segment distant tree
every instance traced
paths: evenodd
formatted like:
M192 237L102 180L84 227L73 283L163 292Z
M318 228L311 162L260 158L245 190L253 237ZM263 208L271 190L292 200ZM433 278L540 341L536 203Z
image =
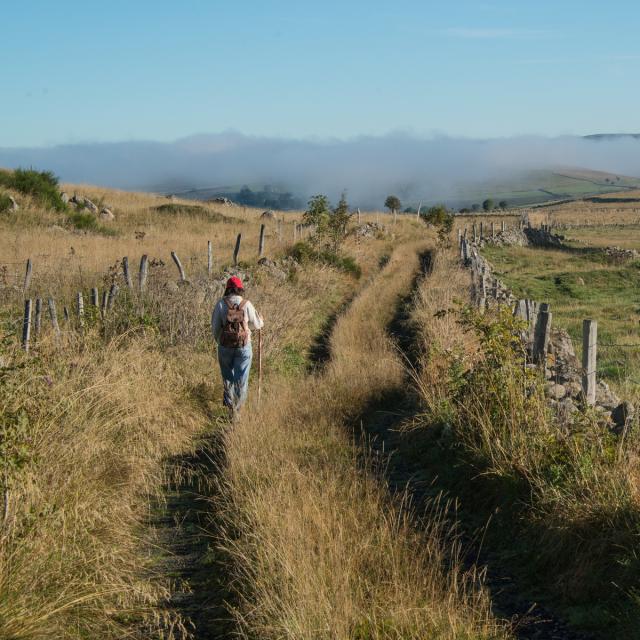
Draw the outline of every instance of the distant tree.
M246 185L244 185L239 192L236 198L239 203L248 206L256 206L256 196L252 190Z
M494 201L490 198L489 198L484 201L483 200L482 206L483 210L487 212L493 210L494 208Z
M394 223L397 216L397 212L401 207L401 202L398 197L393 195L389 195L385 201L384 206L389 209L394 216Z
M459 213L464 214L470 213L471 210L469 208L465 207L464 207L459 210Z
M346 198L346 194L343 192L337 206L329 213L329 217L327 225L327 229L332 251L337 254L343 241L347 234L347 229L351 216Z
M404 213L408 213L413 214L411 213L415 213L418 211L414 208L409 206L404 209Z
M508 208L508 204L507 201L503 200L499 202L499 205L500 209L504 210Z
M330 213L329 199L324 195L316 195L309 200L307 208L303 215L303 221L304 223L315 227L315 232L311 237L311 242L317 246L320 245L327 232Z
M441 204L429 208L426 212L421 214L421 219L426 223L435 226L438 230L438 238L441 245L449 245L449 236L452 229L453 228L454 218L452 214L445 205Z
M479 211L480 209L480 205L476 203L475 202L472 206L472 211L475 212Z

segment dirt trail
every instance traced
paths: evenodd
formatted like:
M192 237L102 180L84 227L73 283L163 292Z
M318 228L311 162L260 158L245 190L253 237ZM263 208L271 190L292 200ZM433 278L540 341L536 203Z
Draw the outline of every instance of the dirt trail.
M407 493L416 516L416 526L420 526L420 514L424 514L428 501L436 497L441 491L419 454L420 433L400 429L402 425L411 419L420 409L419 401L412 388L412 381L408 372L406 384L402 389L391 390L386 396L379 398L368 407L358 423L366 438L365 446L371 447L379 460L379 467L391 491L397 493ZM486 566L486 584L490 592L495 613L501 617L512 622L515 637L524 640L592 640L592 636L574 631L565 623L551 612L524 595L519 584L498 565L490 555L480 550L475 533L462 531L462 538L466 552L466 560L470 566L474 563ZM422 257L422 273L416 276L410 292L400 301L393 319L388 326L388 330L408 364L408 369L418 367L419 348L411 318L413 296L423 278L428 277L432 255L428 253Z
M213 421L211 432L205 434L193 452L167 461L167 466L176 478L165 487L165 503L157 508L150 524L155 530L158 544L162 551L157 570L172 581L171 595L167 605L182 617L191 636L198 640L218 640L234 637L235 624L229 613L227 603L233 602L233 595L228 588L226 558L215 545L216 526L214 502L217 494L217 479L224 464L224 452L221 446L221 435L226 425L221 420ZM186 635L178 629L171 629L176 639Z

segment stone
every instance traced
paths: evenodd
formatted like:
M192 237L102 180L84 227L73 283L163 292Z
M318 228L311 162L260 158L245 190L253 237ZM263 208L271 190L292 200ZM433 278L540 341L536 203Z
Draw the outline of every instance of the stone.
M610 411L616 408L620 404L620 400L610 389L608 384L603 381L599 381L596 386L596 404L601 406Z
M84 207L93 213L97 214L98 212L98 207L88 198L84 198Z
M67 193L65 192L61 192L60 195L60 197L62 201L64 204L68 204L70 199Z
M578 408L574 401L568 397L564 397L558 404L558 410L564 414L564 415L568 416L576 412Z
M258 265L263 268L273 277L279 280L283 281L287 279L287 271L283 269L275 262L265 257L258 260Z
M623 401L612 411L611 418L615 425L615 432L619 434L626 434L632 422L635 415L635 409L634 405L627 401Z
M11 203L10 211L16 211L20 208L17 202L12 196L8 196Z
M115 216L111 210L105 207L100 212L100 218L104 221L111 221L115 220Z
M165 285L165 287L168 291L172 292L176 292L179 290L179 286L176 282L172 281L168 281Z
M555 383L551 383L546 385L545 390L547 396L555 400L560 400L564 398L567 394L566 389L563 385Z
M70 198L69 202L81 207L84 206L85 202L85 198L76 194L75 194Z
M564 384L568 396L572 398L579 398L582 394L582 387L580 383L576 381L571 381Z
M576 280L576 284L580 285L581 286L585 286L585 282L583 278L582 277L578 277Z

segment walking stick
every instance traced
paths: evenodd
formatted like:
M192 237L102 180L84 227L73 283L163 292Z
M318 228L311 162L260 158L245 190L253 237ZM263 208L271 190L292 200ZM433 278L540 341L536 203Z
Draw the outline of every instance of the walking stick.
M261 328L258 332L258 403L260 403L262 386L262 332Z

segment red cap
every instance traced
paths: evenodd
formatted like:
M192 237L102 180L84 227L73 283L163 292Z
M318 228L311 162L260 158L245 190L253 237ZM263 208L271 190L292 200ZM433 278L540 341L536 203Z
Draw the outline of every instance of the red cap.
M238 289L240 290L244 290L244 287L242 281L239 277L235 276L233 276L228 279L226 286L227 289L232 288Z

